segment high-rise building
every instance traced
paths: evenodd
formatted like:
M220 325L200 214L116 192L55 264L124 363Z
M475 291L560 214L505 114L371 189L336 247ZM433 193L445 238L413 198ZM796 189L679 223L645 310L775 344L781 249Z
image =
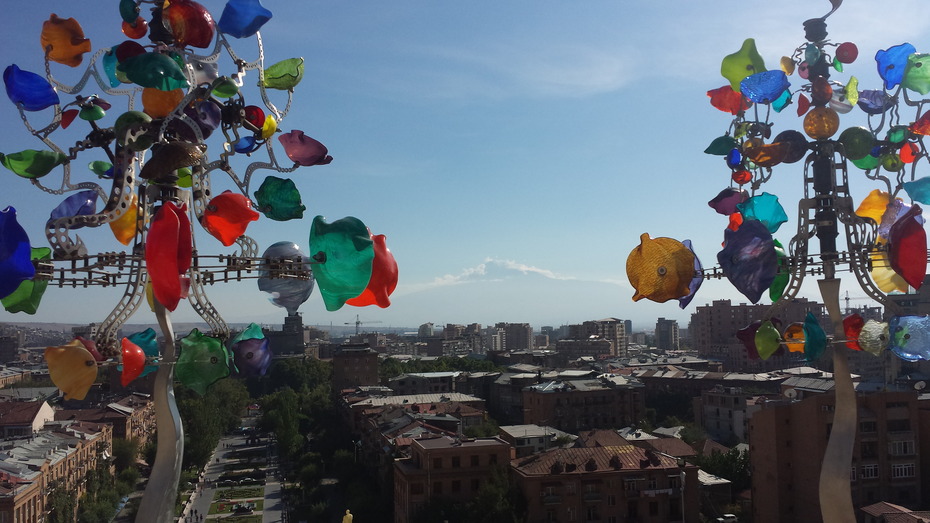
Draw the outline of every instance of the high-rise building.
M344 345L332 356L333 370L332 383L333 391L337 392L347 389L354 389L361 386L373 386L379 384L378 361L378 353L365 345L356 346Z
M657 349L666 351L673 350L677 350L680 348L679 329L677 321L663 318L658 318L655 329L655 341Z
M793 355L787 351L780 351L766 360L760 359L757 354L750 354L743 343L737 337L737 332L757 320L761 320L769 308L769 305L732 305L729 300L716 300L711 305L699 306L692 315L689 327L689 335L694 348L701 357L722 361L724 371L761 372L789 367L796 358L800 357L797 353ZM798 298L785 303L777 316L783 327L795 322L803 322L808 312L812 313L822 326L826 326L828 331L831 323L826 315L822 304L802 298ZM817 363L823 365L832 366L832 360L825 355Z
M625 321L615 318L605 318L605 319L586 321L579 325L573 325L569 326L569 338L577 340L587 339L593 336L602 338L611 342L612 346L612 355L616 356L625 357L627 352L628 342L628 332L626 329Z
M526 323L510 323L498 322L495 326L493 349L499 351L503 352L526 351L534 349L534 337L533 330L530 324Z
M418 338L421 340L428 338L434 337L434 323L425 323L420 325L418 331Z
M762 409L752 414L749 423L750 458L752 465L752 479L753 521L757 523L815 523L820 521L819 482L821 463L832 426L835 398L832 393L813 395L801 401L766 402ZM857 395L858 411L858 429L850 471L851 493L854 507L858 508L882 501L912 507L928 499L927 456L930 451L930 442L923 433L930 423L930 411L921 408L917 391L904 392L885 392Z

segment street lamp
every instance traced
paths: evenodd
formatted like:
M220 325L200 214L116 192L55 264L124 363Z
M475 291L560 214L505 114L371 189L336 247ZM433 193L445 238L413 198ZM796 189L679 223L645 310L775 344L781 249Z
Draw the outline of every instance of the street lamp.
M831 431L822 464L819 491L822 519L828 523L854 521L849 475L856 432L856 399L847 359L848 350L866 350L877 355L887 349L906 360L930 359L930 320L905 314L887 295L920 288L927 271L927 245L920 205L930 203L930 178L919 176L918 167L929 158L923 140L930 132L930 115L924 111L929 100L918 98L930 94L930 55L920 54L909 44L896 45L875 54L882 86L864 91L854 76L841 82L831 77L858 58L858 48L850 42L835 44L827 39L826 20L843 2L831 0L832 10L824 16L804 21L805 41L774 70L767 70L753 40L747 39L740 50L724 58L720 71L730 83L708 92L713 106L734 116L726 134L714 140L704 153L721 156L727 164L731 184L708 203L728 220L723 249L716 256L719 266L705 270L687 242L644 235L627 260L627 274L635 290L634 301L644 298L660 302L678 299L682 308L688 305L704 279L725 277L754 304L767 292L773 303L761 319L739 333L747 349L767 358L782 346L815 360L832 347L836 404ZM798 229L785 248L772 236L788 218L776 197L761 190L777 165L803 162L803 196L798 203ZM799 293L802 282L807 275L815 276L832 325L825 330L810 313L804 322L780 328L778 313ZM836 273L846 270L867 295L885 306L888 322L865 321L855 313L844 318L839 303L840 279ZM857 207L852 200L848 171L861 171L865 179L878 185ZM802 119L802 131L773 132L772 113L796 112ZM868 115L868 127L848 127L840 133L840 115L859 109ZM792 89L789 76L800 77L800 86ZM842 235L846 249L837 244Z
M41 41L45 54L44 75L9 65L2 74L5 87L26 128L44 147L0 155L2 165L43 192L69 196L53 210L45 231L51 248L34 248L11 206L0 212L0 298L6 311L35 314L47 285L123 288L122 296L92 341L80 339L45 351L52 379L68 398L83 399L101 367L120 365L123 385L157 368L154 389L158 450L149 482L139 510L139 521L172 521L183 452L183 429L174 396L174 378L202 394L210 384L233 373L262 375L272 355L260 327L254 324L231 341L229 327L204 290L214 283L252 279L291 315L308 298L316 283L328 311L336 311L344 305L386 307L397 280L397 266L381 235L373 235L360 219L349 217L329 223L317 215L310 229L310 256L305 256L294 242L277 242L259 255L258 244L244 233L261 216L278 222L302 218L305 207L293 180L267 175L255 191L254 183L260 170L280 174L331 162L326 146L298 130L280 131L291 106L294 90L304 75L304 59L291 57L266 67L260 29L273 15L257 0L228 0L219 19L194 0L120 0L113 5L114 22L122 22L123 44L96 50L76 85L65 85L52 74L62 66L79 67L92 47L77 20L53 15L42 26ZM181 340L177 356L170 314L184 298L212 330L208 337L196 330ZM159 345L154 332L118 340L118 330L148 300L165 340ZM108 225L117 240L131 250L92 254L73 230ZM193 222L226 247L237 246L234 254L206 255L210 239L199 243ZM258 58L249 62L233 49L234 38L254 43ZM231 188L214 195L211 174ZM113 99L125 103L125 110L116 111ZM288 160L278 160L274 147L281 149ZM265 162L250 159L264 151ZM106 202L98 212L97 199Z

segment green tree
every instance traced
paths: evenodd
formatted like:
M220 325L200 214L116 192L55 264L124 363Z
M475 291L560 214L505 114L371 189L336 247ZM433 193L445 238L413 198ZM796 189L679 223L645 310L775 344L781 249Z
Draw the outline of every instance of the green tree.
M49 523L75 523L74 513L76 506L76 499L69 492L65 492L65 488L59 487L54 489L48 499L49 513Z
M492 472L489 478L480 487L475 499L469 504L468 509L469 516L466 521L482 523L517 523L523 521L521 514L525 512L525 504L521 493L510 480L507 467L497 467Z
M262 409L262 416L260 423L263 428L274 433L277 441L279 455L282 462L289 461L293 459L302 446L303 439L299 429L301 417L297 393L289 387L284 388L261 399Z
M139 454L139 448L138 441L134 439L130 439L114 438L112 442L112 446L114 466L118 473L133 467Z
M738 492L751 487L751 466L748 452L742 452L736 449L732 449L726 453L714 452L708 455L702 454L697 456L694 461L700 468L709 473L731 481L733 492Z

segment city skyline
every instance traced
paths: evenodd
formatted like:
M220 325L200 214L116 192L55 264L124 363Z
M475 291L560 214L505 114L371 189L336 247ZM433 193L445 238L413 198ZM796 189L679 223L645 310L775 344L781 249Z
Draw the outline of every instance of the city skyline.
M624 263L642 233L692 240L705 267L713 266L726 222L704 204L728 183L725 165L701 151L725 129L730 117L710 107L705 92L726 83L719 73L720 60L753 36L769 68L803 41L801 22L827 13L828 2L752 6L731 0L716 3L713 8L681 1L665 6L594 1L578 7L549 1L472 6L412 2L406 4L315 2L265 1L275 15L263 30L266 65L297 55L307 60L306 79L297 87L293 108L282 129L301 129L328 145L335 162L293 173L308 208L302 220L280 223L261 218L247 231L263 248L278 240L293 240L306 250L310 219L319 213L331 220L351 214L360 218L377 234L385 234L400 267L400 280L389 309L347 307L327 313L316 291L301 309L307 324L344 324L359 319L390 324L525 322L537 326L567 324L608 317L632 320L636 329L663 316L685 326L695 307L719 299L748 302L725 281L708 281L685 311L675 304L633 303ZM95 50L121 43L117 5L57 0L9 14L7 29L0 37L5 62L35 72L44 70L38 34L51 13L78 19ZM828 20L831 40L857 42L861 56L846 70L860 78L862 89L875 88L874 51L909 40L920 50L930 47L930 22L920 17L875 18L872 6L848 2ZM49 289L36 316L0 312L2 322L52 321L76 323L101 322L120 296L121 289ZM269 303L252 280L210 287L209 295L228 322L280 323L285 313ZM41 193L5 169L0 209L13 204L34 246L46 246L43 222L63 197ZM18 114L7 100L0 104L0 114L10 125L0 146L4 154L43 145L20 125ZM791 218L779 235L785 241L796 227L792 205L802 185L789 169L766 187L780 197ZM105 228L78 231L92 251L122 250ZM197 228L203 252L232 253ZM83 70L52 64L55 77L68 84ZM918 12L917 0L897 0L887 8L900 12ZM184 302L173 316L178 321L197 321L191 307ZM153 323L154 315L141 309L129 323ZM218 18L224 1L201 2ZM787 128L800 126L791 113L778 116ZM249 41L233 42L248 58ZM81 181L95 178L86 172L72 176ZM804 296L816 299L816 291L805 288Z

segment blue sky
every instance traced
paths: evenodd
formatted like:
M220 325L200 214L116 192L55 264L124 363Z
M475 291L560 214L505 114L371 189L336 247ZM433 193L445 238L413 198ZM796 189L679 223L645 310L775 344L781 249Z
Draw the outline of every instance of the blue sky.
M684 327L694 307L721 298L746 302L727 282L707 282L688 310L673 304L634 303L625 271L626 258L643 233L692 240L705 266L713 266L726 222L705 204L730 182L728 170L719 158L702 154L708 143L726 130L730 118L710 106L705 93L726 83L719 73L720 60L753 36L769 69L803 42L802 21L827 13L830 3L797 0L775 3L750 2L554 1L265 1L275 17L262 29L266 65L298 55L306 58L306 71L282 130L300 129L328 145L334 163L292 172L308 208L303 220L281 223L262 218L248 229L263 248L279 240L294 240L306 250L310 221L317 213L332 220L351 215L361 219L377 234L386 234L401 271L390 309L348 307L327 313L316 292L301 309L307 324L379 320L384 326L509 321L551 326L610 316L633 319L636 330L653 327L657 317L677 318ZM876 13L876 2L848 0L828 21L831 41L856 41L861 55L837 80L858 76L861 89L879 88L873 57L876 50L909 41L922 51L930 47L930 18L886 16L888 12L919 13L919 0L890 0ZM122 42L116 1L45 0L35 9L8 13L0 44L2 62L40 73L44 69L38 35L50 13L78 19L95 50ZM36 316L0 312L0 321L101 321L119 298L119 290L51 289ZM45 245L43 222L63 196L47 195L4 169L0 206L14 205L34 245ZM279 323L285 312L269 304L253 280L208 288L223 316L233 322ZM776 236L786 242L796 224L792 203L801 193L799 165L780 167L765 190L779 196L791 219ZM0 115L8 124L0 141L0 151L8 153L43 145L24 129L12 104L3 99ZM107 227L78 231L92 250L119 250ZM232 253L198 228L198 247L205 252ZM778 130L801 126L792 108L774 118ZM250 61L256 57L254 40L232 40L236 50ZM68 84L78 71L52 63L53 75ZM184 302L173 316L186 322L196 317ZM202 2L218 19L225 1ZM213 174L213 190L232 188L219 174ZM140 309L132 322L153 322L152 313ZM71 178L83 181L95 176L76 167ZM34 113L38 127L51 112ZM249 103L258 103L257 92L245 91ZM70 135L58 143L64 147L76 139ZM859 199L872 189L863 183Z

